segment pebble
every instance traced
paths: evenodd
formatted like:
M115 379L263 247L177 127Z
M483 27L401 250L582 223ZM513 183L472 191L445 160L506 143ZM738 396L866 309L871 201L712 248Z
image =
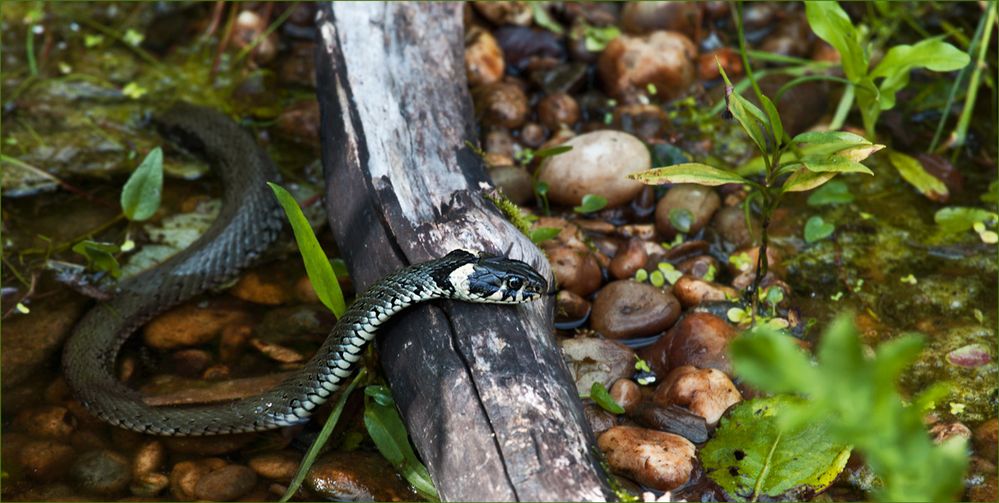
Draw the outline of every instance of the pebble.
M679 277L672 289L674 295L685 308L695 307L706 301L723 301L738 298L739 293L733 288L687 275Z
M742 400L741 394L725 373L715 369L700 369L690 366L682 366L673 369L656 389L652 400L661 406L679 405L704 418L708 425L715 425L728 408Z
M803 57L807 55L812 44L811 31L804 15L793 15L777 24L774 30L759 44L759 50L779 55L795 57Z
M617 419L615 415L605 410L594 403L585 403L583 406L583 412L594 434L597 435L613 427L617 424Z
M577 337L569 339L560 339L559 343L569 369L577 386L578 392L582 395L589 395L593 382L600 382L606 387L610 387L617 379L628 378L634 373L635 352L622 344L609 340L593 337Z
M571 127L579 120L580 114L579 106L573 97L566 93L562 92L548 95L541 99L537 105L537 111L540 122L545 126L552 130L557 130L563 127Z
M621 35L610 42L600 56L598 62L598 71L607 94L626 103L636 102L638 95L647 93L649 83L656 87L656 95L668 101L684 94L694 80L696 72L693 59L696 55L696 47L684 34L670 31L656 31L647 35L635 36Z
M571 329L579 326L587 320L591 310L591 305L586 299L568 290L560 290L556 296L555 322L558 329ZM559 325L573 325L570 327L559 327Z
M82 296L64 289L50 298L33 304L29 314L15 314L3 320L3 328L0 332L0 345L4 349L0 354L0 378L4 393L38 374L40 368L54 362L63 343L88 304L88 300ZM9 410L7 401L5 396L4 409Z
M973 439L975 448L979 456L996 463L997 461L997 443L999 443L999 420L992 418L978 426L974 431Z
M743 66L740 54L737 49L727 47L723 47L700 55L697 60L698 74L701 80L708 81L720 78L721 73L718 68L719 61L731 80L743 73Z
M694 467L695 445L679 435L630 426L616 426L602 433L598 438L598 446L605 454L611 470L628 477L645 486L662 491L668 491L684 485L689 479Z
M501 81L474 88L472 94L478 119L487 127L494 127L517 128L524 123L529 110L527 97L522 89L517 84Z
M508 69L512 68L518 72L526 70L534 64L540 62L554 63L548 68L553 68L565 58L565 49L558 36L548 30L518 26L508 25L497 29L493 33L503 52Z
M253 337L250 341L250 345L272 360L281 363L298 363L305 360L305 356L298 352L290 348L278 344L266 342Z
M108 496L121 492L127 487L132 477L128 459L120 454L110 450L102 449L84 452L74 462L70 471L70 475L79 487L85 491Z
M720 269L718 261L713 257L709 255L700 255L683 260L683 261L675 265L677 270L698 279L703 279L713 270L716 274Z
M230 501L238 499L253 489L257 479L256 473L248 467L240 465L229 465L205 474L199 478L194 488L195 498L199 500L218 501Z
M23 442L18 457L18 461L26 474L37 480L49 482L57 479L66 473L74 456L75 450L70 446L53 440L36 440Z
M741 206L726 206L715 213L711 225L716 231L730 247L729 250L750 245L753 239L753 235L747 227L746 222L745 214ZM759 223L755 217L751 217L751 223L753 232L759 232L760 228Z
M318 101L310 98L293 104L283 109L275 122L276 132L281 136L294 142L312 146L318 148L320 136L320 113Z
M544 159L540 167L539 180L549 184L549 198L555 203L570 206L579 205L586 194L597 194L607 199L607 207L619 206L632 200L641 192L643 184L625 177L629 174L651 169L651 157L647 148L637 137L617 131L602 130L583 134L568 140L563 144L572 147L570 151Z
M132 472L134 477L138 478L143 475L158 471L164 464L166 457L166 452L164 444L158 440L148 440L140 446L134 455L132 463Z
M252 270L242 275L235 285L229 289L229 294L237 298L253 303L267 305L280 305L290 301L292 294L285 278L266 275L258 270Z
M609 271L614 278L619 279L625 279L632 278L638 270L642 268L648 260L645 244L642 240L635 238L631 238L623 248L618 249L617 253L610 262Z
M276 33L271 33L263 37L269 23L261 15L251 10L241 10L237 16L232 35L230 39L235 47L241 49L248 46L252 43L256 44L251 53L252 59L259 64L263 65L273 60L277 53L278 38Z
M690 37L694 37L701 21L701 6L696 3L692 3L676 1L652 1L646 2L625 3L621 13L621 27L625 32L633 34L641 34L659 30L666 30L680 32Z
M212 456L234 452L253 441L257 437L252 433L219 435L204 437L164 437L163 442L170 451L174 453L194 454ZM268 389L261 387L244 389L245 394L253 395L258 394L260 389Z
M488 172L495 186L502 191L505 196L518 205L523 205L533 200L534 198L533 184L531 176L525 168L509 165L507 166L498 166L488 168Z
M666 376L670 369L686 365L690 365L701 368L715 368L731 375L731 367L727 352L728 343L737 335L736 330L724 320L711 314L695 312L688 312L668 333L653 344L639 350L639 356L648 362L655 373L659 376Z
M641 283L631 280L618 280L608 284L596 295L593 306L591 327L606 337L613 339L622 339L649 336L666 330L672 326L680 315L681 305L671 293L646 283Z
M594 255L589 249L569 246L557 246L546 249L555 277L560 288L570 291L580 296L585 297L598 289L602 281L602 273Z
M214 339L222 330L224 326L247 320L248 316L241 310L224 307L218 303L209 303L207 307L202 307L196 303L187 303L156 317L143 328L144 343L153 348L163 350L167 350L204 344Z
M483 17L495 25L498 26L509 24L521 26L528 26L531 22L533 18L532 9L530 5L524 2L512 1L498 1L482 3L476 2L472 4L477 12Z
M151 498L157 496L170 485L170 480L168 476L161 473L152 472L134 477L132 482L129 486L129 491L137 497L144 498Z
M617 105L614 109L611 121L615 128L636 136L650 143L663 138L670 127L669 117L659 105L637 103Z
M548 134L545 127L535 122L527 122L522 127L520 131L520 141L527 147L535 149L541 147L548 138Z
M614 400L618 404L627 411L633 410L638 405L642 398L641 391L638 385L630 379L617 379L609 389L609 394Z
M179 462L174 465L169 476L171 493L173 497L180 501L193 501L196 499L195 492L195 487L200 479L212 471L220 469L228 464L220 458L207 458L205 459Z
M958 422L945 423L941 422L930 427L929 432L935 444L940 444L955 437L959 437L967 440L972 437L971 429L962 423Z
M78 426L75 418L66 407L49 405L22 410L14 419L12 427L38 439L48 439L62 441L68 441Z
M355 451L347 453L335 452L321 457L313 466L306 477L303 485L320 498L329 501L414 501L421 499L410 486L397 474L392 466L380 455L363 451Z
M503 76L505 68L503 52L493 35L485 30L472 28L466 37L464 58L466 74L469 87L474 87L498 82Z
M277 77L282 84L292 86L297 86L308 89L315 89L316 85L315 54L315 42L309 41L300 41L292 43L288 57L282 57L279 66Z
M695 414L687 409L676 405L663 406L649 401L643 401L628 412L628 416L641 426L656 430L679 435L694 443L701 443L708 440L708 426L704 418Z
M259 476L282 483L289 483L292 479L297 471L300 463L302 459L302 455L294 451L288 450L272 452L257 455L251 458L248 463L249 467Z
M679 233L690 235L696 234L709 222L720 205L720 198L712 188L694 184L679 184L671 187L657 205L655 215L657 229L666 240L671 240ZM673 220L684 220L688 229L675 228ZM669 218L672 212L675 218ZM685 219L679 215L685 215Z

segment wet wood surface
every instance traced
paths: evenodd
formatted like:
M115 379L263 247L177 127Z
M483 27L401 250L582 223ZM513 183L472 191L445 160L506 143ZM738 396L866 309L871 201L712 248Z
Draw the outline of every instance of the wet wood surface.
M464 74L462 8L459 3L356 3L323 4L318 15L317 90L322 117L322 158L328 186L325 195L331 228L359 292L396 268L442 256L457 247L503 254L531 263L550 280L551 270L539 251L481 196L489 182L481 161L464 143L477 137ZM520 306L491 306L442 301L415 308L399 316L379 335L379 353L394 395L417 449L444 500L488 501L505 500L563 501L604 500L612 496L592 449L594 444L573 384L551 330L552 298Z

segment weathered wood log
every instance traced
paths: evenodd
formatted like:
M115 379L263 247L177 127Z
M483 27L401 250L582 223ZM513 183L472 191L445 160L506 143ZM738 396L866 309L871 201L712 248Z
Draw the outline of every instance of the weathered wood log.
M357 3L323 4L316 23L321 37L317 53L318 96L321 110L322 156L327 182L326 205L334 235L358 289L366 287L397 268L444 255L457 247L504 253L529 262L551 280L550 268L541 253L480 195L488 180L480 160L464 143L476 138L471 103L466 87L463 60L462 6L456 3ZM613 496L592 449L594 444L572 381L551 333L552 299L516 307L490 306L444 302L409 310L379 336L381 361L410 434L444 500L602 500Z

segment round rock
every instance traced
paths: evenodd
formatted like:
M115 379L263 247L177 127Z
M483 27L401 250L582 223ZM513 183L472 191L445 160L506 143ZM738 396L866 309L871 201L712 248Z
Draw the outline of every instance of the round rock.
M255 472L246 466L238 465L229 465L204 475L200 478L195 486L194 494L198 500L219 501L231 501L239 498L250 491L256 483L257 477Z
M645 486L664 491L675 489L688 481L693 470L695 451L695 445L679 435L630 426L614 426L598 436L598 446L606 455L608 463L612 471L626 476Z
M666 376L670 369L686 365L702 368L714 368L731 375L731 366L727 353L728 344L737 334L736 330L724 320L709 313L693 312L687 314L664 336L651 345L643 348L639 351L639 356L648 362L657 376Z
M125 489L131 480L131 470L129 460L118 453L104 449L87 452L78 457L71 468L71 476L81 489L104 495L112 495Z
M598 60L598 69L606 91L612 97L629 102L635 102L637 94L645 93L649 84L654 85L658 96L668 100L681 96L694 80L696 72L694 61L696 54L696 46L682 33L668 31L658 31L642 36L621 35L608 44Z
M586 194L594 194L606 198L608 207L619 206L632 200L641 192L643 184L625 177L629 174L651 169L651 158L647 148L637 137L617 131L601 130L577 136L562 144L573 148L562 154L546 158L541 165L539 179L549 185L549 198L556 203L570 206L579 205Z
M593 328L610 339L625 339L652 335L665 330L673 325L679 316L681 309L680 303L672 294L648 284L627 280L619 280L608 284L598 293L593 304L592 323Z
M679 232L690 235L698 232L708 223L720 205L720 198L712 188L694 184L678 184L669 189L666 194L658 203L655 214L657 230L668 240L672 239ZM680 229L674 224L681 224Z

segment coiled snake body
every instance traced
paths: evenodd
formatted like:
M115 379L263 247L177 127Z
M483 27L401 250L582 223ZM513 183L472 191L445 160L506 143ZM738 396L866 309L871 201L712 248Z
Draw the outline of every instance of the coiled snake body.
M118 351L131 334L156 315L207 290L226 284L277 240L284 217L265 181L277 180L277 170L251 137L224 115L205 108L180 103L155 119L161 132L205 156L223 180L223 207L213 226L196 242L159 266L122 281L114 297L92 308L79 323L63 351L64 376L73 393L92 413L111 424L139 432L162 435L197 436L266 430L305 422L316 407L328 399L348 377L364 346L373 339L377 330L390 316L416 303L445 297L470 302L511 304L535 300L547 290L546 280L521 261L457 250L437 260L411 266L386 277L358 296L312 359L304 367L275 388L253 397L222 404L185 407L153 407L145 404L139 393L114 379L113 370Z

